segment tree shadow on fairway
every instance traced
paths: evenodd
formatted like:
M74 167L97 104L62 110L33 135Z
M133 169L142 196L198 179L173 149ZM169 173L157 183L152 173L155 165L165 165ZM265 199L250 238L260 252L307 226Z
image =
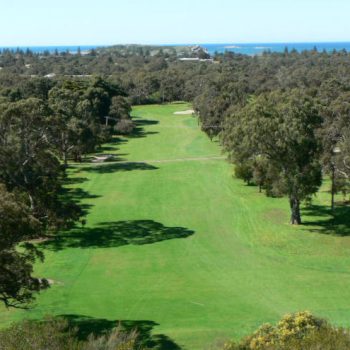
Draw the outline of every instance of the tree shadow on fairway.
M68 176L64 179L63 183L65 186L70 185L82 184L83 183L89 181L89 179L85 177L69 176Z
M159 124L159 122L158 120L144 119L133 119L134 124L140 127L147 126L155 125Z
M152 331L154 327L160 325L153 321L135 321L127 320L123 321L102 319L93 318L79 315L62 315L61 317L67 320L70 326L77 329L77 336L79 340L86 340L90 334L94 334L96 336L104 335L111 331L115 328L119 326L125 331L129 332L136 330L138 334L138 345L149 349L160 350L179 350L181 349L175 342L165 335L162 334L152 335Z
M155 243L173 239L186 238L194 234L194 231L181 227L167 227L160 223L150 220L136 220L132 221L123 221L102 223L98 226L93 228L77 228L56 237L55 240L43 242L41 246L56 251L68 248L105 248L118 247L126 245L143 245Z
M330 207L318 205L311 205L303 210L303 213L310 217L314 216L320 218L320 219L314 221L310 220L303 223L304 226L309 227L309 231L314 232L330 235L341 236L350 236L350 207L345 205L337 206L333 213Z
M117 172L131 171L138 170L155 170L159 169L158 167L142 162L121 162L119 163L112 163L87 167L84 168L84 171L93 173L104 174L112 173Z
M150 126L159 124L159 121L155 120L143 119L134 119L133 122L135 127L131 134L127 135L126 137L127 139L138 138L142 138L146 137L150 135L158 134L158 132L150 131L145 131L144 126Z
M66 210L76 210L80 217L86 216L93 205L84 203L81 202L86 199L92 199L99 198L100 196L92 194L80 188L62 188L62 200L66 206ZM76 179L76 183L79 183L80 179ZM75 225L73 222L70 226L70 228Z
M78 187L66 187L72 185L77 185L89 181L86 177L71 176L67 176L64 180L64 186L60 192L60 197L62 205L60 209L60 214L63 218L67 218L65 225L65 229L69 229L73 228L78 220L87 215L93 204L81 203L86 199L92 199L99 198L100 196L92 194Z
M114 151L116 151L120 149L117 147L128 142L126 139L118 136L113 136L112 139L111 139L106 143L97 148L97 152Z

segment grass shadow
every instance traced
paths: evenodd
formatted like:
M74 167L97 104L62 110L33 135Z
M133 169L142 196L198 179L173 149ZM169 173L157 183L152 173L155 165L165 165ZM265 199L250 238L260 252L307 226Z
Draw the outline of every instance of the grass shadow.
M118 247L128 245L142 245L151 244L168 240L182 238L186 238L194 234L194 231L181 227L167 227L160 223L150 220L135 220L133 221L123 221L102 223L96 227L92 228L76 228L56 236L54 240L44 242L40 244L47 249L58 251L67 248L105 248Z
M134 127L135 125L134 130L130 134L125 137L128 139L137 138L141 138L146 137L150 135L158 134L158 132L150 131L145 131L144 127L146 126L150 126L159 124L159 121L155 120L143 119L133 119Z
M64 191L65 196L69 197L69 198L75 202L79 202L85 199L92 199L99 198L100 196L92 194L86 191L81 188L65 188Z
M70 217L74 220L67 220L65 227L67 229L71 229L75 227L79 219L86 216L94 205L90 204L82 203L83 199L92 199L99 198L100 196L92 194L80 188L63 188L61 192L62 204L63 203L61 217Z
M312 205L307 207L302 211L305 216L316 217L320 218L316 220L304 221L303 224L304 226L309 227L309 231L316 232L329 235L342 236L350 236L350 207L346 205L341 206L337 206L333 212L330 207L318 205Z
M65 186L81 184L85 182L89 181L89 179L85 177L70 176L66 176L63 181L63 185Z
M118 163L109 163L97 165L96 166L86 167L82 168L84 171L89 172L102 174L111 173L122 171L146 170L155 170L159 169L158 167L142 162L122 162Z
M61 218L65 218L65 223L63 227L66 229L70 229L74 227L77 221L88 214L89 210L93 205L82 203L83 200L88 199L94 199L100 197L90 193L86 191L81 188L75 186L83 183L89 181L89 179L85 177L78 176L81 170L73 166L69 166L69 173L64 176L63 181L63 186L60 191L60 201L62 205L59 209Z
M159 133L160 132L149 131L145 131L144 128L141 128L136 126L133 131L133 132L126 136L128 140L129 139L138 138L142 138L146 137L150 135L154 135Z
M134 124L140 127L143 126L148 126L155 125L159 124L159 122L158 120L144 119L133 119Z
M138 334L138 344L140 347L157 350L179 350L181 349L175 342L165 335L161 334L153 335L152 331L154 327L160 325L153 321L143 320L136 321L128 320L121 321L117 320L111 321L112 320L93 318L80 315L61 315L61 317L67 320L70 326L77 329L77 336L79 340L86 340L91 333L97 336L105 335L120 325L124 330L129 332L133 330L136 330Z
M103 153L107 151L115 151L119 150L119 147L118 146L125 144L128 142L124 137L116 136L112 136L110 140L96 148L96 153Z

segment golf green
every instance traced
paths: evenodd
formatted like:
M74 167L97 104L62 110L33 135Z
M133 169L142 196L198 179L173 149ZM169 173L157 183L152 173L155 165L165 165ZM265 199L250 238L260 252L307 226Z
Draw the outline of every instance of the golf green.
M36 274L50 279L54 283L50 289L40 294L31 310L3 310L0 314L2 325L24 318L40 318L46 315L62 315L97 332L123 321L129 327L139 327L142 336L160 349L179 349L197 350L207 348L217 341L244 336L266 322L275 322L285 313L306 310L327 318L337 325L350 325L350 239L345 221L333 225L327 207L329 196L325 186L315 199L313 206L303 210L304 225L295 228L289 225L288 201L284 198L272 199L234 178L232 168L222 156L218 143L210 141L198 126L197 119L190 115L177 115L173 112L188 110L191 106L179 104L140 106L132 110L138 127L131 137L120 138L103 147L103 152L117 154L117 161L102 164L86 163L70 167L72 193L81 201L87 213L85 228L78 227L61 235L60 239L41 243L47 259L36 266Z

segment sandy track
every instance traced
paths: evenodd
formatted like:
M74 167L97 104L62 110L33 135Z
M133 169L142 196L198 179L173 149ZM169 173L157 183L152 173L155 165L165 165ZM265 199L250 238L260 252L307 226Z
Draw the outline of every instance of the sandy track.
M174 115L191 115L195 113L196 112L192 109L184 111L182 111L174 112Z

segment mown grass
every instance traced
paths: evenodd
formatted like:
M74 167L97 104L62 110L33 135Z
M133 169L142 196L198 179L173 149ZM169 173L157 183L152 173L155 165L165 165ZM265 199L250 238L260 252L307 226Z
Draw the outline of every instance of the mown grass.
M336 220L330 216L327 182L310 207L303 210L305 224L299 227L290 227L287 200L267 198L254 187L249 187L232 177L232 167L223 160L204 160L182 161L178 159L221 156L218 144L210 141L198 128L197 120L191 116L172 114L190 107L184 104L169 105L135 107L133 113L137 122L136 132L130 138L120 138L105 146L101 151L118 155L120 162L97 165L92 164L72 165L71 172L73 194L82 202L87 213L87 225L63 233L58 240L44 242L42 246L46 255L45 263L36 265L36 273L54 281L52 288L40 295L34 308L27 311L13 310L1 312L2 325L25 317L40 318L46 314L63 315L82 328L82 332L101 332L112 327L120 320L129 328L138 327L146 343L162 349L204 349L219 339L237 338L249 333L265 322L275 322L285 313L306 310L327 318L335 324L350 326L350 249L349 210L345 206L337 208ZM175 160L172 162L153 162L157 160Z

